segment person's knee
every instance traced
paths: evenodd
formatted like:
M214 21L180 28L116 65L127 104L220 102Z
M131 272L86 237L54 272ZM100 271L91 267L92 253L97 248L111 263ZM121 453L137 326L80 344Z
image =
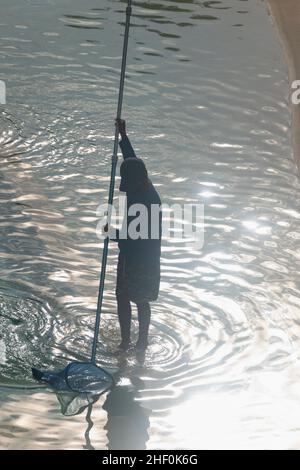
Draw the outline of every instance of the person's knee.
M146 313L150 314L150 304L147 302L143 302L145 303L137 303L137 307L138 313L143 314L148 314Z
M116 297L118 303L121 304L128 303L130 302L128 296L125 294L117 294Z

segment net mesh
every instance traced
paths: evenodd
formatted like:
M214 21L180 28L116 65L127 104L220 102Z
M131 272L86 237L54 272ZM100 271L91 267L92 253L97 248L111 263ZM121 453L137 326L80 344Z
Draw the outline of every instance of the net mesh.
M80 414L84 412L87 407L91 407L98 400L101 395L81 394L69 392L63 392L56 392L57 398L61 406L61 411L64 416L72 416Z
M41 371L34 368L32 369L33 377L37 380L50 386L57 391L68 391L78 393L101 394L110 389L114 384L114 379L110 373L90 362L71 362L67 367L59 371Z

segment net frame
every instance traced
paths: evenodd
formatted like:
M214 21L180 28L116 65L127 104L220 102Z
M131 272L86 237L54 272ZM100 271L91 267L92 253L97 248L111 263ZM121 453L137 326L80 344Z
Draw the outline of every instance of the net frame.
M106 392L110 389L115 385L115 380L113 376L113 375L108 372L103 368L98 366L94 363L90 362L72 361L72 362L68 364L64 370L65 377L65 381L70 391L77 393L92 393L96 394L100 393L102 394ZM107 378L107 387L100 391L102 392L92 391L88 391L83 389L84 387L80 388L80 387L76 388L74 386L73 387L69 378L70 373L69 375L70 370L74 365L79 366L86 366L87 368L92 366L94 368L102 372L100 373ZM103 384L106 381L102 381Z

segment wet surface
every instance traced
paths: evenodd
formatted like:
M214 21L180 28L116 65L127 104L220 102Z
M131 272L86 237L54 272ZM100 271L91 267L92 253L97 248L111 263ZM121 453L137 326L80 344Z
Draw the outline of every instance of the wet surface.
M63 366L70 359L82 360L90 355L102 245L96 237L96 207L107 199L124 19L125 2L64 0L3 1L0 24L1 79L7 82L7 106L0 106L0 201L1 205L0 316L1 448L10 448L206 448L296 448L300 437L299 388L300 299L299 294L299 184L291 153L286 69L282 52L262 1L195 1L135 2L130 42L124 111L129 133L138 154L146 159L148 170L166 203L205 203L205 242L202 250L193 250L176 240L164 240L162 258L162 281L160 299L154 304L149 348L142 362L131 352L126 359L111 354L119 341L114 291L117 248L110 249L98 362L105 367L118 369L119 385L110 395L100 397L90 412L94 425L88 433L90 415L63 416L56 395L38 387L31 379L31 365L43 368Z

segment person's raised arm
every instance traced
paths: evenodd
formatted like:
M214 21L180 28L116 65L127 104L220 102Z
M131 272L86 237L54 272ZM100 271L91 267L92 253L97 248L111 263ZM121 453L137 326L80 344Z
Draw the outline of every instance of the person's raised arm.
M116 125L121 136L121 140L119 143L123 156L124 160L128 158L137 158L137 157L131 144L126 132L126 124L125 120L120 119L116 119Z

